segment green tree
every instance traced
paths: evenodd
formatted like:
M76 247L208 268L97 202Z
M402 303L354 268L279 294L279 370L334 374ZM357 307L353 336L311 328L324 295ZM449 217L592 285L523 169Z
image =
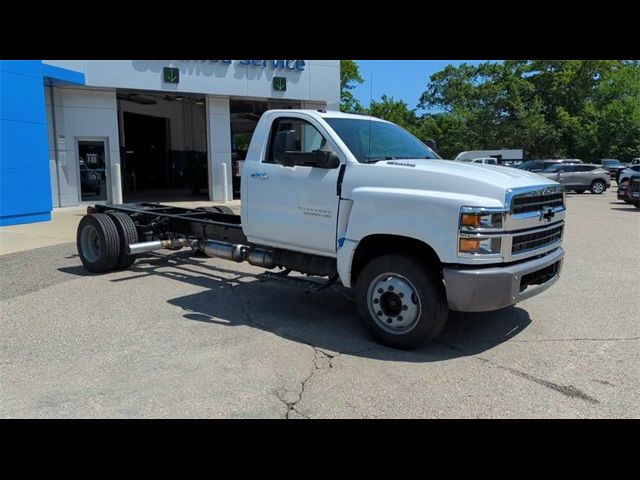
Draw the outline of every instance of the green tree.
M361 77L357 63L352 60L340 60L340 111L363 111L363 108L359 101L354 97L352 91L355 87L354 83L363 83L364 79Z
M390 121L402 127L418 137L422 136L419 119L416 117L415 110L411 110L406 102L400 101L396 101L391 97L383 95L380 102L372 101L370 108L365 111L375 117Z
M626 160L640 153L640 61L525 61L496 63L485 63L475 66L463 64L458 67L449 66L433 75L420 99L419 109L437 109L440 113L423 116L423 123L437 136L445 137L438 141L442 152L448 152L452 156L463 150L482 149L523 148L526 156L535 158L564 156L589 160L610 156ZM445 127L455 126L444 135Z

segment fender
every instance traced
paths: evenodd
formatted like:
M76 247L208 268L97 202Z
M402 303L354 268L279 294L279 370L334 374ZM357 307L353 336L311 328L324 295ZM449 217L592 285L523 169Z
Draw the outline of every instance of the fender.
M353 190L350 195L352 203L344 235L339 231L338 240L337 267L342 283L351 288L351 266L354 253L360 241L369 235L386 234L403 236L422 241L434 250L443 263L458 263L458 252L457 243L460 206L469 205L501 206L500 202L483 197L454 193L411 189L372 187L360 187Z

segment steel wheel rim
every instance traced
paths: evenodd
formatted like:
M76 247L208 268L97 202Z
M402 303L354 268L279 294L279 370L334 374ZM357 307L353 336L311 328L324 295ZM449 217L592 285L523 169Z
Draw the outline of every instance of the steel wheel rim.
M99 257L101 249L100 244L100 239L97 231L95 227L91 225L86 225L83 229L81 235L81 246L84 257L91 263L95 263Z
M370 283L367 293L367 303L370 315L381 329L390 334L399 335L408 333L416 327L421 311L421 302L417 289L408 279L396 273L384 273L379 275Z

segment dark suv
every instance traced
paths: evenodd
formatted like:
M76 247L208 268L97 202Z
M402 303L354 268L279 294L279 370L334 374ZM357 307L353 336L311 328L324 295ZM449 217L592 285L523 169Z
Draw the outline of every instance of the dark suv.
M621 170L625 169L627 167L623 163L616 159L603 159L594 161L594 163L602 165L609 173L612 180L616 178L616 174Z
M627 193L628 197L633 204L636 208L640 208L640 173L634 173L630 178Z

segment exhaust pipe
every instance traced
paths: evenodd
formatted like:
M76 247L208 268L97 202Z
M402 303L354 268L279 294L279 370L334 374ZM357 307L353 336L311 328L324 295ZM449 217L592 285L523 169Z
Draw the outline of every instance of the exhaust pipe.
M209 240L205 242L203 251L208 257L221 258L239 263L244 261L246 253L249 247L241 244L231 244Z
M260 249L254 249L249 252L246 259L252 265L261 267L269 269L275 268L276 264L273 257L271 252L266 250Z
M248 246L239 244L232 244L210 240L205 242L203 251L207 256L215 258L220 258L240 263L246 261L252 265L270 269L275 267L276 265L270 251L261 249L252 249Z
M182 248L188 245L189 243L187 239L177 239L176 241L170 240L162 240L138 243L127 245L127 253L130 255L135 255L143 253L146 253L161 249L171 249L173 250Z

